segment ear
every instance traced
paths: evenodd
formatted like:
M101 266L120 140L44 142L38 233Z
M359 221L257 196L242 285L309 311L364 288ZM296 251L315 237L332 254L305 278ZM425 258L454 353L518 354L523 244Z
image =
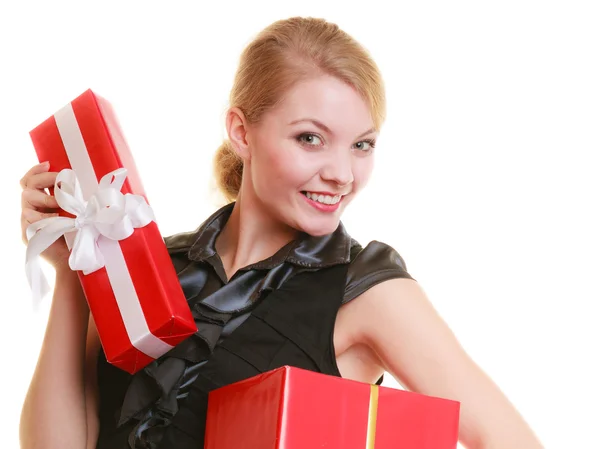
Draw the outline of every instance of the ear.
M239 107L234 107L227 110L226 122L226 126L229 139L238 155L245 161L250 160L250 154L248 141L247 137L248 125L244 114Z

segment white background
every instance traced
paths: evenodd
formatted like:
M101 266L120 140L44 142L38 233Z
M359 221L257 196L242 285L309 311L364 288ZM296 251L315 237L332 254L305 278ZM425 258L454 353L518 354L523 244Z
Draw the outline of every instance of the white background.
M395 247L470 354L499 385L549 448L599 448L600 396L598 359L599 238L597 154L600 148L600 16L596 2L573 1L433 2L280 2L257 0L250 2L144 2L16 3L0 6L0 153L2 157L1 276L2 283L0 329L3 448L16 448L19 412L43 337L49 300L38 315L33 315L23 269L24 253L19 227L20 193L19 178L37 161L27 132L89 87L112 102L131 147L163 235L193 229L218 206L210 192L212 155L224 135L224 114L238 56L254 34L273 21L295 15L315 15L337 23L369 49L382 70L387 87L390 114L378 143L376 169L371 184L343 218L347 228L363 245L376 238ZM389 376L385 384L396 386Z

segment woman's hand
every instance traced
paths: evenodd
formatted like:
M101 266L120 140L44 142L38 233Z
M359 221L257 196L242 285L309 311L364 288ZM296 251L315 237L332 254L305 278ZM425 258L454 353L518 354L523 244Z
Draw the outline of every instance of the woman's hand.
M45 189L53 187L58 173L54 172L49 172L49 163L45 162L34 166L24 175L20 182L22 189L22 198L21 203L22 207L21 220L22 239L27 244L28 241L26 233L27 227L32 224L46 218L58 216L59 206L54 196L49 195ZM62 236L40 255L57 270L68 267L69 251Z

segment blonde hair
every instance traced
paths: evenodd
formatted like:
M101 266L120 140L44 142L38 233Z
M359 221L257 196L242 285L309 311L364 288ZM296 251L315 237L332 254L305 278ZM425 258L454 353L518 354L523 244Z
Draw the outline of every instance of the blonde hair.
M379 69L365 48L335 24L319 18L295 17L275 22L263 29L241 54L229 100L230 106L240 108L249 123L253 124L259 121L263 113L276 106L286 92L298 82L317 75L330 75L353 87L369 105L375 129L379 131L385 119L386 110L384 86ZM234 201L237 197L241 186L243 163L229 141L225 140L217 150L214 160L214 172L218 188L228 201Z

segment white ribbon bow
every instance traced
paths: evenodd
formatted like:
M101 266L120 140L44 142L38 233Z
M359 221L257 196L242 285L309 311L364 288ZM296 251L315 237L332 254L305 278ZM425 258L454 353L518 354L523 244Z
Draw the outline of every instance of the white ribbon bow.
M64 169L57 175L54 194L60 207L77 218L55 217L43 219L28 226L26 231L28 242L26 257L26 274L37 306L41 299L51 290L39 264L39 255L63 235L75 231L75 239L69 259L69 265L72 270L80 270L87 275L105 266L105 261L96 241L102 236L114 240L122 240L130 236L136 228L141 228L155 220L153 211L141 195L124 194L120 191L126 178L127 170L120 168L103 176L98 185L98 189L88 201L84 200L80 185L74 171L70 169Z

